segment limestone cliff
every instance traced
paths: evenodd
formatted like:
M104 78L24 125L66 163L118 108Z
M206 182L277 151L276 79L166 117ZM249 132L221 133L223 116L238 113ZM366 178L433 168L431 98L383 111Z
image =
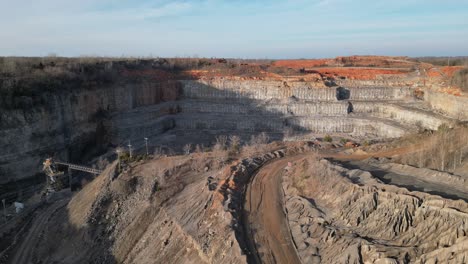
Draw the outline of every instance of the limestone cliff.
M0 104L0 166L0 183L31 176L39 172L41 160L50 155L54 155L58 158L77 162L81 162L92 155L104 150L112 139L112 135L107 127L111 116L116 113L126 112L139 107L156 104L177 99L179 95L179 84L174 81L165 81L151 82L138 80L99 85L90 85L69 89L70 85L65 84L52 90L34 90L30 93L20 93L10 92L3 86L4 96Z

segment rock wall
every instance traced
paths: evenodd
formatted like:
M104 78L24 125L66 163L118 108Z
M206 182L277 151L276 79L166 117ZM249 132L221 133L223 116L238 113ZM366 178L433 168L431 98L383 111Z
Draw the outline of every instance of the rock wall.
M0 101L0 183L33 175L40 171L41 162L46 156L54 155L58 158L79 162L96 154L109 144L126 145L129 140L137 147L144 144L143 137L153 138L174 128L178 131L185 130L221 130L251 133L265 132L282 133L287 129L320 133L347 133L358 136L398 137L417 126L433 129L450 120L430 112L401 105L402 100L411 101L412 89L407 86L385 87L370 86L358 87L354 86L333 88L319 87L309 82L293 82L215 78L210 80L158 81L128 81L101 87L88 86L77 89L55 89L59 92L45 91L31 96L19 95L8 95ZM450 97L455 102L446 110L456 112L460 116L466 116L463 111L464 101ZM426 99L436 108L441 104L449 104L435 100L429 92Z
M426 90L424 94L424 100L428 102L428 103L432 108L445 114L450 117L461 120L468 120L468 97L462 97Z
M236 80L217 79L212 80L184 81L183 93L186 98L223 99L254 99L265 100L294 98L302 100L323 101L336 101L339 99L364 100L395 100L408 98L412 96L412 89L405 87L365 87L333 88L318 88L307 82L295 82ZM339 95L339 89L346 93L342 99Z
M325 102L314 102L294 100L288 103L281 101L270 101L248 100L232 102L228 102L224 100L208 101L210 100L196 100L191 99L177 102L181 112L207 114L207 113L218 114L247 115L260 115L268 116L289 117L293 116L298 117L312 117L327 116L334 117L338 116L343 117L349 116L350 112L354 112L353 116L366 114L381 118L393 120L402 123L428 129L435 130L442 124L452 124L453 120L437 114L411 106L403 106L384 102L358 101L347 101Z
M412 88L386 87L351 87L346 89L350 90L349 91L349 99L352 100L393 100L410 99L412 96Z
M348 117L349 118L331 117L316 117L312 118L304 117L292 117L288 118L280 117L272 117L266 118L260 115L244 117L234 116L199 115L195 118L189 114L180 114L176 120L176 129L183 130L214 130L223 131L223 133L236 132L241 131L254 133L265 132L282 133L288 128L292 128L296 131L312 132L317 133L347 133L356 136L369 136L393 138L403 136L408 129L397 124L381 119L373 118L375 119Z
M285 103L280 101L276 102L252 101L248 100L243 102L228 102L224 100L213 101L201 100L185 100L178 103L182 112L195 113L240 114L259 114L271 116L271 115L292 116L315 116L319 115L334 116L346 116L348 113L348 102L301 102L293 101L289 103Z
M0 155L0 183L31 176L40 171L42 160L50 155L66 160L79 161L89 153L94 153L111 141L111 136L106 125L112 113L124 112L143 106L157 104L164 101L177 99L179 86L178 82L163 82L151 83L139 82L137 83L120 83L105 87L94 87L90 89L69 90L64 89L54 93L50 92L44 92L38 95L12 97L8 100L14 104L0 105L0 147L2 151Z
M175 127L174 115L178 112L176 104L172 101L138 108L129 111L113 113L107 123L108 130L110 134L110 142L114 145L126 146L130 140L136 148L143 143L143 138L153 138Z
M416 126L420 128L424 128L433 130L437 130L440 125L445 124L451 125L454 121L454 120L445 117L432 112L431 112L414 107L391 104L367 102L353 102L353 111L356 113L365 113L370 114L377 117L394 120L406 124Z
M334 89L320 88L314 88L304 83L291 83L291 85L285 82L275 81L241 81L216 79L208 81L204 80L200 81L184 81L183 93L186 98L221 99L237 99L241 100L254 99L262 100L279 99L285 99L293 96L299 99L310 100L315 100L332 101L336 100L336 92Z

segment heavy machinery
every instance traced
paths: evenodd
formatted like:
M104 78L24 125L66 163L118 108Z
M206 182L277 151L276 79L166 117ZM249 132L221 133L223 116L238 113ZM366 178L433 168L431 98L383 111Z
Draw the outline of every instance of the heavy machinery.
M43 169L44 173L48 176L47 179L47 192L51 192L56 191L63 189L64 183L64 171L59 171L58 166L64 166L68 167L68 185L71 189L72 177L72 170L82 171L97 175L101 174L102 170L92 168L74 164L69 163L60 161L56 161L51 158L47 158L43 163Z
M43 170L47 177L46 193L57 191L63 188L63 180L64 172L57 169L57 166L52 158L47 158L43 163Z

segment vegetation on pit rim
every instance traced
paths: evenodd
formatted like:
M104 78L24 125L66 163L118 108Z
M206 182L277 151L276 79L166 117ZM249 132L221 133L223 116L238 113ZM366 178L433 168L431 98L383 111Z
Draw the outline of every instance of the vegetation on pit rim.
M67 57L0 57L0 78L22 78L35 79L43 76L52 77L61 77L85 79L85 78L97 81L113 80L118 77L118 73L124 70L146 70L157 69L177 73L181 71L194 70L204 70L215 69L221 72L231 72L238 68L248 69L248 67L238 67L241 66L257 66L262 65L267 67L271 64L270 60L219 59L211 58L117 58L95 57L65 58Z
M468 57L462 56L458 57L421 57L411 58L411 60L418 62L422 62L432 64L438 66L468 66Z
M468 68L464 68L456 72L453 76L451 80L451 84L461 89L466 92L468 92Z
M433 132L427 131L417 134L404 137L398 140L394 144L397 146L414 146L417 151L402 155L395 160L398 162L422 168L424 167L442 171L447 171L452 172L464 164L465 164L468 157L468 126L462 124L452 128L444 124L439 127L438 130Z

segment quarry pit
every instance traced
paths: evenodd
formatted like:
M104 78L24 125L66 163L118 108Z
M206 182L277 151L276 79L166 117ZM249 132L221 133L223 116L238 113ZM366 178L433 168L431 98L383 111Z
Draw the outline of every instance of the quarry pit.
M56 81L43 86L28 83L30 76L2 78L0 109L0 172L1 196L11 208L16 200L26 205L20 214L9 213L0 227L0 263L464 263L468 261L468 139L466 123L468 119L468 96L454 87L447 88L447 75L425 74L440 68L402 57L341 57L333 59L242 63L208 59L204 67L171 68L162 59L132 62L110 61L77 64L72 61L57 62L50 68L67 66L71 76L45 76ZM68 184L51 192L40 192L50 181L41 171L42 163L50 157L60 161L99 167L99 176L71 174ZM87 76L83 81L70 73Z

